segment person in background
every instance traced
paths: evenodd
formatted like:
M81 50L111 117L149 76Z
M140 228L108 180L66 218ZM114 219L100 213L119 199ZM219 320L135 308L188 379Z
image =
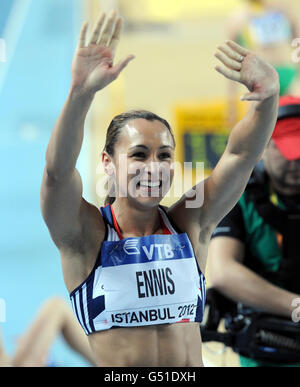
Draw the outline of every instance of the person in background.
M51 347L56 338L61 334L66 342L74 351L78 353L94 367L95 364L88 341L79 324L76 320L70 307L64 300L58 297L53 297L44 302L32 324L26 332L21 337L18 341L17 347L13 356L9 356L5 350L3 341L0 334L0 367L43 367L56 366L51 361L49 356Z
M235 301L265 312L291 319L294 307L292 301L300 296L300 264L299 260L300 230L300 97L285 96L280 98L278 120L272 137L264 153L262 161L257 165L244 193L239 201L231 211L220 223L213 234L209 249L209 266L211 285L227 297ZM241 357L241 366L263 366L267 363Z
M300 91L299 63L292 62L292 53L295 49L292 45L293 40L300 37L300 20L292 11L287 2L277 2L265 0L244 0L242 7L232 14L228 21L227 34L228 38L247 48L263 58L274 66L279 75L280 85L280 95L294 94L298 95ZM238 89L235 83L229 81L228 85L229 101L228 105L229 111L229 119L230 125L235 124L238 118L237 107L237 101Z

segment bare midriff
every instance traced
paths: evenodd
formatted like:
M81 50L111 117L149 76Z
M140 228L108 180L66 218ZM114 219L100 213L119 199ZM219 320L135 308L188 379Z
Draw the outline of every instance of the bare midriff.
M151 326L126 328L117 328L98 332L90 335L89 340L94 353L98 367L203 367L201 345L202 347L199 323L178 323L176 324L167 324Z

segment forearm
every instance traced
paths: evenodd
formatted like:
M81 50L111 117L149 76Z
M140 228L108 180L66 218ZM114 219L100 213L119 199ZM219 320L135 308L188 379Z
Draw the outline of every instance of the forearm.
M69 175L74 171L76 164L82 145L84 133L84 123L89 109L93 100L93 94L89 94L83 93L78 89L71 87L69 94L62 111L54 127L47 150L46 157L46 169L49 175L55 179L59 179Z
M260 102L253 102L251 107L245 118L238 123L233 129L229 137L227 148L227 152L240 156L242 162L250 165L248 166L254 166L261 156L272 135L277 119L279 94Z
M298 296L285 290L275 286L241 264L237 262L234 262L222 268L222 276L223 280L219 280L213 285L228 297L234 300L269 313L280 315L290 318L294 307L292 307L292 300Z

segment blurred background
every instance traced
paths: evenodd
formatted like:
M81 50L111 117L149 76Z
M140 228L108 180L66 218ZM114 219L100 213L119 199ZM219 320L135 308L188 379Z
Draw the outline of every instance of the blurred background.
M174 130L177 143L176 160L182 162L204 162L206 175L214 167L224 149L228 133L234 124L247 110L247 105L238 102L243 89L238 87L234 92L226 80L214 70L216 46L229 38L243 37L244 44L263 55L274 64L292 67L297 73L299 65L292 61L292 40L256 47L251 31L234 30L239 16L248 6L258 7L259 1L235 0L137 0L0 0L0 36L2 53L0 57L0 161L1 177L0 206L0 304L6 306L4 323L0 321L6 347L9 353L13 352L18 338L30 323L43 301L53 295L58 295L69 301L62 275L59 254L50 237L41 216L39 193L45 158L45 154L51 131L67 96L71 80L70 71L73 56L82 22L86 20L93 24L101 11L116 9L125 20L124 32L116 60L133 53L137 57L112 85L98 94L87 118L85 138L78 165L84 184L84 198L99 206L103 204L103 198L99 193L102 175L100 161L107 127L115 115L127 110L137 108L147 109L167 119ZM204 347L205 364L209 366L238 366L236 355L220 346L211 344ZM52 350L51 357L58 366L87 366L85 362L58 339ZM297 30L300 21L293 15L300 15L300 4L298 0L265 1L264 7L282 7L290 17L293 37L299 37ZM297 75L287 92L300 93ZM276 36L277 26L274 20L274 27L266 36ZM169 205L178 198L170 196L162 204ZM188 171L193 177L193 167Z

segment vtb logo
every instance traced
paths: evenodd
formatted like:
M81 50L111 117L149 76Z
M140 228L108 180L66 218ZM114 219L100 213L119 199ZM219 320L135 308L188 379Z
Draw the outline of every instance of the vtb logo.
M149 260L152 260L154 252L156 251L158 256L158 259L170 258L174 257L174 253L170 244L150 244L150 246L149 247L145 246L141 246L142 250ZM139 241L136 239L129 239L131 240L127 240L124 244L123 249L127 254L131 255L135 254L139 254L141 253L138 247L137 246Z
M136 239L128 239L124 244L123 249L126 253L130 255L135 254L140 254L140 252L138 248L137 249L138 240Z

